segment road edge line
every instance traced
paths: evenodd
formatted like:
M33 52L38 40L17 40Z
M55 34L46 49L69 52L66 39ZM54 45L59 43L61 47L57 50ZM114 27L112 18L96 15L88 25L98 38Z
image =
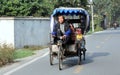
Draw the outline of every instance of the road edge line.
M42 58L48 55L49 53L49 51L47 52L43 55L40 57L38 57L22 65L18 67L11 70L4 74L2 75L9 75L18 70L28 65L29 65L34 62L37 61L37 60Z

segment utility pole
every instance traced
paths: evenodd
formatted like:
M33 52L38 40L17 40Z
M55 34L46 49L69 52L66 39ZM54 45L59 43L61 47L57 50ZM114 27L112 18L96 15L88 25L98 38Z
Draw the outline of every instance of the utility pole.
M92 21L92 32L94 32L94 17L93 12L94 14L93 9L93 1L91 0L89 0L90 5L91 9L91 13Z

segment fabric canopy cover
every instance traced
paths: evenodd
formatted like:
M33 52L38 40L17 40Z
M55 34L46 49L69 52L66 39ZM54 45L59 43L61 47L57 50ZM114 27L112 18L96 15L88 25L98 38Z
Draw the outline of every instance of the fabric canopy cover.
M82 8L56 8L53 12L53 14L51 15L55 16L60 14L61 15L80 15L78 14L87 15L88 14L87 11Z
M54 11L53 12L50 19L51 20L50 24L51 30L52 33L53 29L53 28L55 24L54 16L63 15L85 15L86 16L86 20L85 31L87 31L89 26L90 26L90 21L89 16L90 18L89 14L85 9L81 8L68 8L63 7L59 8L54 9Z

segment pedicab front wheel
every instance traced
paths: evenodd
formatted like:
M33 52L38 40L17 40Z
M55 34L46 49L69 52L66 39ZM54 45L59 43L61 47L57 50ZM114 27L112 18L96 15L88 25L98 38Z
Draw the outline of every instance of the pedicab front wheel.
M59 65L59 70L62 70L63 65L62 62L63 62L62 55L63 57L62 50L62 46L60 44L58 53Z

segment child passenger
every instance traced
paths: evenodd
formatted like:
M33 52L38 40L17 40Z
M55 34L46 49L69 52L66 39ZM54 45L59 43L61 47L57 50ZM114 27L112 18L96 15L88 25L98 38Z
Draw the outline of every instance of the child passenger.
M76 36L75 47L76 51L78 47L79 44L80 48L84 48L85 43L84 38L82 34L82 32L80 28L77 28L75 34L76 32Z

